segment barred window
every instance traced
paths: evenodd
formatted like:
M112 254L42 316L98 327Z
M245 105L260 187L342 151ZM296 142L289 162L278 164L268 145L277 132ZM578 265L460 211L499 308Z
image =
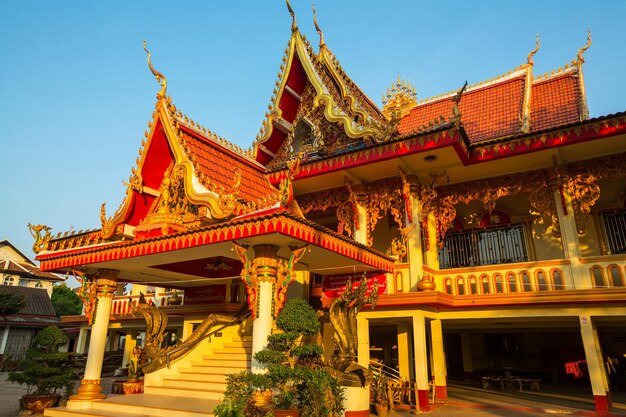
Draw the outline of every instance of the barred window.
M528 252L526 247L523 224L519 223L509 225L470 230L454 231L448 233L445 238L444 247L439 250L439 263L441 269L522 262L528 261Z
M608 248L611 254L615 254L626 253L626 209L606 211L601 213L602 222Z

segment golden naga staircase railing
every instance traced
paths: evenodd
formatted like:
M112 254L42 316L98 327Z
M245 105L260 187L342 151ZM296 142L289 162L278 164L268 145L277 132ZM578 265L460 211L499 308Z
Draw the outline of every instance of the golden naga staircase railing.
M225 329L242 323L251 315L251 311L245 305L245 310L235 315L232 321L224 323L219 327L202 336L197 339L193 340L166 353L166 365L168 369L170 366L170 357L174 354L181 351L185 350L189 350L200 342L206 339L209 339L209 341L214 334L220 332ZM216 314L211 314L207 319L213 316L223 316Z

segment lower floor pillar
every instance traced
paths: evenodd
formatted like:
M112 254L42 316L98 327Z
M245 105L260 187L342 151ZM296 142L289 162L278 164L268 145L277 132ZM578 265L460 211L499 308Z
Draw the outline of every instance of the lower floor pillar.
M421 411L430 411L429 396L428 373L428 363L427 350L426 335L425 318L420 314L413 316L413 331L414 341L415 363L416 389L416 393L417 405Z
M585 353L588 370L597 413L602 414L609 413L612 405L611 401L606 373L597 331L595 325L591 316L585 315L580 315L580 324L582 340Z
M344 398L345 417L369 417L370 397L369 386L364 387L345 387Z
M259 308L256 316L253 322L252 358L252 372L257 373L265 372L266 368L262 365L254 358L254 354L264 349L268 343L267 338L271 333L274 322L271 309L273 296L273 287L271 282L260 282L258 285L258 302Z
M398 365L400 376L403 380L408 381L410 380L413 373L413 362L411 359L410 361L413 350L412 341L410 335L410 327L406 324L398 324L397 327L398 349Z
M431 330L431 350L433 358L434 389L435 401L439 403L447 401L447 373L445 355L443 344L443 336L441 320L437 319L430 322Z
M462 354L463 370L464 376L465 381L471 381L474 375L472 359L472 354L470 338L470 333L460 333L461 344Z

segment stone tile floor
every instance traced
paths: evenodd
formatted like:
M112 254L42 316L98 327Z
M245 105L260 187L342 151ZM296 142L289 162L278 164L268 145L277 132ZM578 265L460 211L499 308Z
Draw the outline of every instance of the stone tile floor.
M541 392L493 391L483 390L471 385L451 383L449 387L449 402L443 406L435 407L431 411L423 413L437 417L535 417L541 415L558 415L595 416L593 400L588 390L575 387L548 386ZM26 388L6 381L7 373L0 373L0 417L16 417L19 413L19 398L26 393ZM618 392L613 394L614 408L612 415L626 417L626 392ZM389 413L387 417L409 417L416 412L409 410L396 410ZM106 394L110 393L111 385L113 378L103 378L103 386Z

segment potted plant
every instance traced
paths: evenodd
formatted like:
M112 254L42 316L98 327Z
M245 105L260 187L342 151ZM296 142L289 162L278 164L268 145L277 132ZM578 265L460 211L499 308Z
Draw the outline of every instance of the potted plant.
M143 393L143 380L140 380L140 376L142 375L141 362L141 357L143 353L143 349L139 346L135 346L132 351L133 357L129 360L128 369L128 380L123 383L123 388L124 394L132 394Z
M375 406L376 412L379 417L384 417L387 415L389 408L389 382L387 377L379 371L379 372L374 374L374 378L370 387L371 403Z
M255 354L255 359L267 367L267 373L261 374L272 393L270 406L256 407L251 399L256 388L263 384L247 371L229 376L224 402L213 411L217 417L231 417L229 413L235 408L247 417L254 417L270 413L275 417L287 416L292 417L336 417L343 416L343 390L335 379L327 370L322 361L323 347L309 343L309 339L321 329L314 310L303 299L293 299L288 301L276 318L276 330L268 339L267 347Z
M9 373L8 380L14 383L26 384L28 388L27 394L20 399L24 408L34 413L42 413L44 409L57 405L61 397L56 391L62 388L66 388L66 395L72 391L74 379L76 375L72 365L71 355L66 352L59 352L59 348L67 343L68 338L57 326L49 326L38 333L33 340L32 345L27 351L24 359L19 362L17 371Z

